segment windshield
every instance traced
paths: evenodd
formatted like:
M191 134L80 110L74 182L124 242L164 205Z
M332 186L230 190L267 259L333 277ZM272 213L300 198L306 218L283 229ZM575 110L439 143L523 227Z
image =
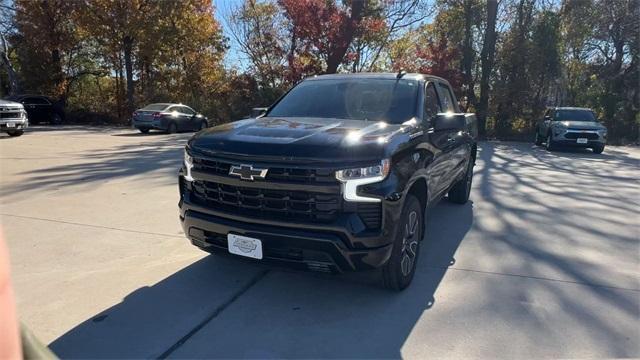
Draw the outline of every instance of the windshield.
M166 104L150 104L140 110L151 111L161 111L168 107L168 105Z
M268 117L302 117L333 118L378 121L383 121L397 124L402 123L414 117L416 112L419 83L414 80L376 79L344 79L311 80L302 82L293 89L270 110Z
M593 122L597 121L592 111L586 110L558 110L555 112L554 119L556 121L576 121Z

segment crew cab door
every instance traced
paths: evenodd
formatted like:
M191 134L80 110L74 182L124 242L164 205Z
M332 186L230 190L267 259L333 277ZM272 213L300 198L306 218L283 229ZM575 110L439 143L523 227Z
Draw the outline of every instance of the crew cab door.
M470 147L467 143L467 134L459 129L452 129L440 130L434 129L432 133L432 142L435 147L440 150L439 159L434 159L434 179L431 189L439 195L448 189L460 176L466 170L467 160L470 156L471 151ZM436 82L435 86L441 104L442 112L447 113L460 113L459 109L449 85L444 83Z

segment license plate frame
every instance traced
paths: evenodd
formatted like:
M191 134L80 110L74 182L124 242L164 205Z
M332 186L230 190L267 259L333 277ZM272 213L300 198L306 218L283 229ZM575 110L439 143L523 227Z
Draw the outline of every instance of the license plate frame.
M263 253L262 242L260 239L229 233L227 236L228 249L229 253L236 255L247 257L259 260L263 259Z
M577 138L576 142L579 144L586 144L588 143L588 139L586 138Z

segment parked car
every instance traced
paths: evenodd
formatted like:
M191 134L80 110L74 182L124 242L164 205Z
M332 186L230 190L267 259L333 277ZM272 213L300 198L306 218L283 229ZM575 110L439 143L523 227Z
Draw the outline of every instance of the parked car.
M5 98L8 100L21 103L27 112L30 123L35 124L46 122L56 125L60 124L64 121L65 115L63 102L59 101L56 101L46 96L38 95L32 95L24 94L22 95L16 95Z
M29 123L27 113L24 109L23 105L17 102L4 100L0 100L0 132L4 132L11 136L19 136L23 134Z
M152 129L162 130L168 133L175 133L181 131L199 131L209 126L207 117L197 112L190 107L182 104L166 103L150 104L142 108L135 111L132 116L132 125L143 133L147 133Z
M535 132L535 144L540 146L544 144L549 151L551 151L560 146L566 146L587 148L591 148L595 154L599 154L603 152L606 144L607 134L607 128L599 122L593 110L587 108L569 107L555 107L547 109L543 120L537 124Z
M414 276L420 243L424 236L424 212L446 195L453 203L464 204L469 198L476 155L477 128L475 114L461 114L449 83L435 76L402 73L396 74L344 74L313 77L300 82L260 117L217 126L198 133L188 141L185 150L184 164L179 174L180 218L185 234L194 245L206 251L323 272L337 272L381 268L382 282L388 288L399 290L408 286Z

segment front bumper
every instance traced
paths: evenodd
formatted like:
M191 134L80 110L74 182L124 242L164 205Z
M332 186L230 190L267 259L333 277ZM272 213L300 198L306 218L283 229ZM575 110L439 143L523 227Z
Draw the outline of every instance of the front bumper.
M262 240L264 257L260 262L302 269L326 272L339 272L372 269L380 267L387 262L391 254L392 247L391 243L397 221L391 220L397 212L397 204L383 201L383 216L381 226L378 230L365 230L358 224L357 215L347 213L341 214L337 220L330 223L314 224L282 220L264 219L227 213L213 209L200 206L191 200L190 184L180 174L180 219L185 234L192 244L206 251L244 259L253 260L228 253L227 234L232 233Z
M24 118L17 118L13 119L4 119L0 120L0 131L5 132L9 131L22 130L26 129L28 126L28 122L29 121Z
M554 143L560 146L589 148L596 147L600 147L606 145L606 132L604 133L594 130L568 129L553 129L553 139ZM586 142L582 139L586 139Z

